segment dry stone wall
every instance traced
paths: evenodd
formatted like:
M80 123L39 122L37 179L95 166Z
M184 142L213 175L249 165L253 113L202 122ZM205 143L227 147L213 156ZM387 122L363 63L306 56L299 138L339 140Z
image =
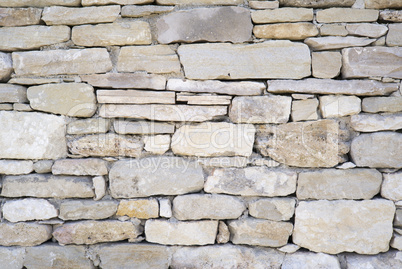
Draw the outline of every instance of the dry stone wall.
M0 0L0 268L12 269L59 268L254 268L310 269L314 268L349 268L402 269L402 0L281 0L277 1L205 0Z

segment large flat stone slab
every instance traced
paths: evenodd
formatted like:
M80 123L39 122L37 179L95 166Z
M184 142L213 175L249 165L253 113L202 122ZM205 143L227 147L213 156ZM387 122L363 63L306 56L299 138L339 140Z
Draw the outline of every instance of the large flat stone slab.
M365 8L372 9L392 9L392 8L396 9L400 9L402 8L402 4L400 1L396 0L364 0L365 6Z
M83 6L92 6L101 5L99 6L112 4L125 5L133 5L148 4L153 2L153 0L83 0L81 1Z
M372 22L377 21L379 14L378 10L367 9L345 8L331 8L318 11L316 15L316 18L319 23L327 23L348 22Z
M123 6L121 10L121 16L123 17L127 17L134 18L147 16L155 14L158 14L170 12L174 10L174 6L168 6L148 5L126 5L128 6ZM149 1L153 2L153 0Z
M23 26L39 24L41 18L42 10L43 9L35 8L0 8L0 26Z
M95 87L106 88L122 88L145 89L164 90L166 83L166 78L160 75L149 74L141 73L136 73L132 74L128 73L108 73L106 74L102 74L84 75L80 76L83 81L88 83Z
M62 5L63 6L79 6L81 2L80 0L39 0L41 1L35 0L5 0L1 1L0 6L5 7L23 7L30 6L35 7L56 6Z
M0 174L11 175L28 174L32 172L33 170L33 162L29 160L0 160Z
M340 256L340 258L343 258L347 267L351 269L358 269L363 268L367 266L378 269L382 269L397 268L402 267L402 262L400 258L400 251L394 250L389 250L388 252L375 255L362 255L351 253L345 254Z
M319 51L323 50L327 50L338 49L349 47L359 47L368 45L376 41L375 39L371 39L363 37L345 36L347 37L339 36L326 36L324 37L315 37L307 38L304 42L313 50Z
M396 97L378 97L364 98L362 102L362 110L365 112L373 113L384 112L401 112L402 110L402 97L398 96L394 96Z
M0 52L0 81L7 81L10 77L13 71L12 61L11 54L5 53Z
M67 133L70 134L88 134L101 133L105 133L109 130L110 126L110 120L101 118L89 118L91 119L86 119L74 121L68 124L67 127Z
M58 212L55 207L46 200L42 199L35 199L27 198L27 199L7 201L3 206L2 212L4 218L11 222L16 222L34 220L44 220L54 218L58 216Z
M98 103L121 104L175 104L176 96L174 92L165 92L137 90L97 90L96 94Z
M239 5L243 3L243 1L241 0L156 0L157 4L160 5Z
M0 225L0 246L32 246L39 245L51 238L52 226L48 225L41 225L41 224L21 222L17 223L10 223L2 222Z
M91 158L86 158L84 159L60 159L55 161L52 167L52 173L55 175L80 175L91 176L104 175L108 174L107 162L101 159Z
M402 113L384 115L364 113L363 114L353 115L351 118L351 127L355 130L361 132L371 132L382 131L391 130L389 131L402 129Z
M351 7L355 2L355 0L279 0L281 6L305 7L323 8L332 7Z
M317 36L319 33L318 28L314 24L310 23L280 23L276 24L255 25L253 29L253 32L256 38L273 39L279 39L300 40L304 40L305 38Z
M0 103L24 103L28 102L27 95L27 91L26 87L18 85L11 84L5 83L1 83L0 86Z
M253 22L259 24L264 23L293 22L308 21L312 21L314 16L313 9L299 8L288 8L284 7L279 9L269 9L254 11L251 14Z
M175 129L174 124L164 123L159 122L141 121L126 121L120 120L118 121L114 121L113 126L116 133L121 134L170 134L174 133Z
M68 201L63 201L60 205L60 210L59 217L63 220L73 220L88 219L92 220L101 219L105 219L110 217L114 215L117 211L118 201L102 201L80 200L70 200Z

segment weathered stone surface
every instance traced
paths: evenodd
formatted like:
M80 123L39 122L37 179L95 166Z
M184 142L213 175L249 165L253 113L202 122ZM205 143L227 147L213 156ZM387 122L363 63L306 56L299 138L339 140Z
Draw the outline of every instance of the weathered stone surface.
M317 109L319 103L317 99L315 97L314 99L310 99L293 101L292 104L292 112L291 116L293 121L315 120L319 119L318 118Z
M167 151L168 151L170 147L171 139L170 135L155 135L153 136L145 136L144 139L145 146L144 147L145 150L154 154L163 154Z
M281 252L288 253L294 253L301 248L300 247L300 246L293 244L289 243L284 246L277 249Z
M11 222L27 221L32 220L43 220L53 218L58 216L58 213L54 206L46 200L42 199L33 199L27 198L29 199L7 201L3 206L2 212L4 218Z
M235 168L215 169L209 177L208 177L204 187L205 192L214 193L223 193L235 195L250 196L267 196L271 197L278 196L285 196L295 192L297 175L295 172L283 170L271 170L264 166L259 167Z
M132 240L136 239L142 232L142 228L139 223L127 222L123 222L115 220L99 221L89 221L68 222L58 227L53 231L53 236L61 245L70 244L93 244L103 242L119 241L127 239Z
M8 111L13 110L13 104L5 103L7 104L1 104L0 102L0 110L3 110Z
M5 176L3 179L1 195L7 197L22 197L26 196L33 197L40 197L44 198L48 197L59 198L79 197L84 198L93 198L92 181L89 177L59 176L55 176L47 174L28 174L30 175L10 176Z
M13 73L12 59L10 54L0 52L0 81L5 81L9 79L11 75L12 71Z
M364 98L362 104L362 110L365 112L373 113L384 112L398 112L402 111L402 98L400 97L372 97L370 98Z
M271 9L254 11L250 14L254 23L269 23L286 22L313 21L313 9L299 8L282 8L278 9Z
M255 127L250 124L234 124L223 122L208 122L195 125L183 125L182 127L178 128L172 138L172 142L171 146L174 153L178 155L207 157L214 156L243 156L247 157L251 155L254 141Z
M389 247L389 242L392 236L392 222L395 211L395 207L392 201L380 199L375 200L359 201L325 201L327 200L305 202L301 201L296 209L296 214L295 225L293 235L293 242L312 251L332 254L336 254L342 252L356 252L362 254L378 254L376 253L387 251Z
M244 157L236 156L234 157L222 157L202 158L197 158L197 162L204 166L209 167L246 167L248 163L248 158Z
M346 30L346 26L341 24L323 24L320 28L320 32L321 36L346 36L348 35L348 31Z
M285 222L278 222L267 220L258 219L250 218L244 218L244 219L229 221L228 223L229 229L231 233L231 241L235 244L241 244L263 246L274 247L278 247L282 246L286 244L290 235L292 234L293 226L291 223Z
M337 52L331 52L328 51L324 52L312 52L312 73L314 77L319 78L326 78L328 79L333 78L339 75L342 64L342 57L341 53Z
M38 8L0 8L0 26L22 26L39 24L41 17L42 10Z
M27 174L31 173L33 170L33 163L32 161L24 160L20 161L14 160L0 160L0 174L10 175Z
M279 8L279 1L260 1L256 0L258 1L249 1L249 7L253 9L274 9Z
M166 6L148 5L141 6L135 5L126 5L128 6L123 6L121 10L121 16L124 17L135 17L133 18L148 16L154 14L159 14L173 11L174 7L170 6ZM153 3L153 0L149 0L152 1Z
M176 101L179 102L184 102L188 104L195 105L230 105L231 103L232 96L225 95L203 94L196 94L185 92L183 93L177 93L176 97Z
M402 3L398 0L364 0L365 4L365 8L374 9L385 9L390 8L401 9L402 7Z
M401 209L399 204L399 207L397 203L395 203L398 207L395 214L394 221L393 223L394 227L402 228L402 209Z
M311 75L310 67L311 61L310 52L307 46L303 44L287 41L268 41L256 44L237 45L225 43L221 44L203 44L181 45L178 49L181 63L184 68L185 76L190 79L241 79L264 78L291 78L298 79Z
M105 175L108 173L107 166L107 162L103 160L99 159L91 158L85 159L64 159L56 160L52 167L52 173L55 175L90 175L94 176L99 175Z
M395 201L397 201L402 200L402 172L397 172L395 173L387 173L383 174L384 180L381 189L381 196L388 199Z
M320 104L320 109L321 113L324 118L328 118L341 117L350 115L357 114L361 111L361 99L355 96L330 95L325 96L319 96Z
M377 40L373 39L372 39L360 37L346 36L347 37L333 36L329 36L327 37L318 37L308 38L304 41L308 46L314 50L328 50L344 48L349 47L356 47L365 46L370 44Z
M317 11L316 18L318 22L323 23L349 22L368 22L377 21L379 14L378 10L363 9L341 8L331 8L323 10Z
M121 161L116 162L111 169L109 175L111 195L115 198L145 197L153 195L175 195L199 191L203 188L204 180L202 169L196 162L190 162L185 159L176 157L155 157L151 158L144 158L139 160Z
M94 200L97 201L101 199L105 196L107 187L106 184L106 180L104 176L97 176L92 178L93 186L95 194Z
M2 222L0 225L0 245L5 246L33 246L41 244L51 238L52 226L48 225L42 225L34 223L18 222L20 223L8 223Z
M340 263L337 257L322 253L316 253L301 251L295 253L286 255L281 268L284 269L303 269L318 268L322 268L341 269Z
M255 201L249 202L248 206L250 215L256 218L269 219L267 220L280 221L288 220L294 215L296 200L293 198L265 198L263 199L259 199Z
M356 168L343 170L339 169L326 169L315 171L303 172L299 173L296 195L299 200L314 199L324 199L328 200L345 199L370 199L379 193L382 181L382 175L376 169L360 169Z
M54 159L66 157L67 154L65 138L65 122L64 118L58 116L29 112L18 112L0 111L0 125L3 129L9 131L0 133L0 158L9 159Z
M387 27L389 27L389 31L386 38L386 42L387 46L402 46L402 23L397 23L399 24L391 24ZM402 8L402 5L401 6Z
M101 201L79 200L63 201L60 205L60 209L59 218L66 220L94 219L104 219L108 218L112 216L116 213L118 203L114 201Z
M109 103L120 104L118 103L127 104L150 104L154 103L155 104L175 104L175 92L165 92L137 90L97 90L96 95L97 93L97 99L98 103Z
M55 6L61 5L66 6L79 6L81 1L79 0L28 0L2 0L0 4L1 7L22 7L31 6L36 7Z
M178 73L181 69L179 60L177 55L173 49L166 45L155 45L153 46L135 46L125 47L121 48L120 53L118 57L117 68L119 72L126 72L145 71L151 73Z
M285 96L258 96L254 97L235 97L232 102L229 112L229 116L232 122L237 123L286 123L289 118L291 107L291 97Z
M122 134L165 134L163 133L169 134L174 133L175 127L173 124L166 123L162 123L150 121L131 121L115 120L113 124L114 129L117 133Z
M13 105L13 109L14 111L29 112L33 111L33 110L29 104L15 103Z
M192 194L188 195L178 196L173 200L173 214L176 219L181 220L189 220L212 219L236 219L241 216L241 215L246 208L243 202L238 198L226 195L210 194Z
M21 247L0 247L0 264L6 269L19 269L23 268L24 259L25 253L25 248Z
M80 77L84 82L88 82L90 84L95 87L106 88L122 88L145 89L164 90L166 83L166 78L160 75L149 74L141 73L130 74L114 73L106 73L108 74L88 75L84 75Z
M225 244L229 242L230 238L230 232L228 227L225 223L224 221L219 221L218 230L217 239L216 237L216 242L219 244Z
M90 118L92 119L87 119L74 121L72 122L67 125L67 133L70 134L87 134L102 133L106 133L110 128L110 120L101 118Z
M37 85L53 83L60 83L64 82L62 78L52 77L54 78L36 77L13 77L7 82L10 83L11 83L23 85Z
M285 6L304 7L325 8L328 7L348 7L352 6L355 2L355 0L279 0L281 6Z
M0 83L0 103L21 103L28 102L27 96L27 92L26 87L18 85L4 83Z
M34 171L37 173L51 173L52 165L53 165L53 161L51 160L43 160L39 161L36 161L33 166Z
M383 269L398 268L402 266L402 262L400 258L400 252L394 250L390 250L390 251L376 255L367 255L349 254L345 254L340 257L344 257L346 268L354 269L358 269L366 267L370 268Z
M76 25L94 23L99 23L112 22L116 20L120 12L120 6L114 5L115 6L99 7L86 7L72 8L56 6L48 7L45 8L42 15L42 20L48 25ZM95 38L92 35L91 38Z
M170 199L164 198L160 199L159 200L159 213L160 217L169 218L173 217L172 216L171 202Z
M375 38L381 37L387 33L388 29L386 26L377 24L363 23L359 23L361 24L347 24L346 26L346 30L347 30L349 34L353 35L370 37Z
M19 52L12 54L14 70L17 75L35 75L40 76L64 74L81 74L102 73L110 71L112 68L112 64L106 49L102 48L94 48L90 49L81 49L59 50L41 51Z
M243 1L241 0L156 0L157 5L239 5L243 3Z
M255 248L226 244L220 246L216 245L193 248L195 247L182 247L175 251L172 258L171 266L173 269L186 268L220 268L224 269L235 268L251 268L260 269L267 268L278 269L280 268L285 255L273 249L267 248Z
M381 13L380 14L379 19L383 21L396 22L402 22L402 10L383 10L379 12Z
M402 236L396 233L395 232L390 243L390 246L395 249L397 249L401 251L402 249Z
M153 199L140 199L138 200L122 200L120 201L116 215L119 216L127 216L131 218L134 217L139 219L143 219L158 218L159 216L159 205L157 200Z
M43 46L50 45L63 42L68 41L70 37L70 28L66 26L25 26L23 27L4 27L0 28L0 36L3 36L0 40L0 50L5 51L11 51L22 50L35 49L39 48Z
M88 135L68 142L68 148L71 153L86 157L89 156L97 156L101 157L108 156L114 157L121 156L135 157L139 157L143 148L144 144L141 138L136 136L129 136L119 135L111 133L103 134Z
M258 38L273 39L281 39L298 40L302 40L309 37L317 36L319 32L317 28L314 24L310 23L279 23L277 24L270 24L260 25L254 26L253 31L254 35Z
M375 76L397 78L402 79L402 70L400 67L402 64L402 47L394 47L390 48L386 47L380 47L355 48L342 49L343 58L342 75L345 78L361 78Z
M157 219L159 220L148 220L145 224L145 232L146 240L149 242L167 245L201 245L214 244L218 226L218 221L200 221L178 222L173 222Z
M383 115L363 113L364 114L354 115L351 118L351 127L355 130L361 132L372 132L388 130L395 130L402 129L402 113Z
M272 80L268 81L268 92L275 93L301 93L324 94L341 94L363 96L390 95L389 94L398 90L398 84L394 83L384 83L373 80L341 80L319 79L307 79L303 80Z
M354 139L353 140L351 146L351 156L354 163L358 166L367 166L373 168L402 168L402 155L400 154L402 151L402 133L386 132L378 132L380 133L362 134Z

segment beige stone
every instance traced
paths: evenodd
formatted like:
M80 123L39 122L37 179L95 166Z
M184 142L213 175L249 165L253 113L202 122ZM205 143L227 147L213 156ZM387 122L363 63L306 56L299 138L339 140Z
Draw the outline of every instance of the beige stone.
M0 225L0 245L5 246L32 246L39 245L51 238L52 226L48 225L41 225L41 224L21 222L17 223L10 223L2 222Z
M29 104L14 103L13 105L13 109L14 111L29 112L33 111L33 110Z
M402 98L400 97L371 97L369 98L364 98L362 102L362 110L365 112L373 113L384 112L398 112L402 111Z
M13 110L13 104L7 104L9 103L5 104L1 104L0 102L0 110L3 110L8 111Z
M278 251L285 253L290 253L288 254L294 253L301 248L300 247L300 246L293 244L289 243L284 246L277 249L280 250Z
M76 135L83 134L105 133L110 129L110 120L101 118L90 118L92 119L87 119L74 121L68 124L67 127L67 133L70 134L78 134Z
M275 39L303 40L308 37L317 36L319 32L317 28L314 24L310 23L280 23L276 24L272 24L260 25L254 26L253 32L256 38Z
M351 269L359 269L365 266L373 267L377 269L381 269L398 268L402 266L402 262L400 258L400 252L395 250L390 250L385 253L381 253L376 255L368 255L348 254L344 254L339 257L343 259L346 266Z
M342 63L342 57L341 53L337 52L331 52L328 51L324 52L312 52L312 73L314 77L328 79L336 77L340 74Z
M0 81L7 81L10 77L13 71L12 61L11 54L4 53L0 52ZM9 82L12 83L12 82L13 81Z
M5 247L1 246L0 249L0 263L4 268L11 269L19 269L23 268L24 259L25 253L25 248L23 247Z
M100 159L90 158L84 159L60 159L55 161L52 167L52 173L55 175L89 175L93 176L100 175L104 175L108 174L107 163L106 161Z
M18 85L2 83L0 85L0 103L23 103L28 102L27 96L27 92L26 87Z
M171 200L167 198L161 198L163 199L159 199L159 213L160 217L169 218L173 217L172 216L171 201Z
M93 186L95 194L94 200L97 201L103 198L106 194L107 187L106 184L106 180L104 176L97 176L92 178Z
M90 84L95 87L106 88L122 88L145 89L164 90L166 83L166 78L160 75L149 74L143 73L136 73L132 74L128 73L106 73L108 74L86 75L81 76L81 78L84 82L88 82Z
M293 121L317 120L318 118L317 110L319 102L316 98L312 99L308 99L302 100L292 101L292 110L291 114L292 120Z
M249 1L249 4L250 8L255 9L274 9L279 8L279 1L260 1L256 0L258 1Z
M360 24L348 24L346 25L346 29L350 35L363 36L374 38L378 38L386 34L388 30L387 26L382 25L378 24L362 23L358 23Z
M379 14L378 10L363 9L343 8L329 8L321 11L317 11L316 18L319 23L327 23L348 22L370 22L377 21Z
M374 9L386 9L390 8L401 9L402 7L402 3L398 0L364 0L365 4L365 8Z
M345 25L337 24L323 24L320 28L320 32L321 36L347 36L348 34L348 32Z
M58 213L55 207L46 200L42 199L35 199L27 198L27 199L7 201L3 206L2 210L3 214L3 217L7 220L11 222L16 222L34 220L42 220L54 218L58 216Z
M384 180L382 184L381 191L381 196L388 199L395 201L397 201L402 200L402 172L398 172L394 173L385 173L383 174Z
M313 20L313 9L299 8L284 8L268 10L262 10L254 11L250 14L254 23L269 23L288 22L311 21Z
M136 5L126 5L128 6L123 6L121 10L121 16L124 17L129 17L133 18L149 16L149 15L165 13L170 12L174 10L174 6L167 6L147 5L140 6ZM150 0L151 3L154 0ZM138 1L142 1L140 0L135 0Z
M383 10L379 12L381 13L380 14L379 19L383 21L396 22L402 22L402 10Z
M390 245L391 247L400 251L402 250L402 236L396 233L395 232L390 243Z
M158 154L159 155L163 154L167 151L168 151L170 147L171 139L170 135L155 135L153 136L145 136L144 139L145 146L144 147L145 150L154 154Z
M23 85L37 85L53 83L62 83L64 79L60 78L50 78L30 77L13 77L7 82L10 83L11 83Z
M0 8L0 26L22 26L39 24L41 18L42 10L38 8Z
M81 0L83 6L102 5L114 4L123 5L129 5L146 4L151 3L154 1L152 0Z
M308 38L304 41L311 49L316 50L328 50L344 48L349 47L360 47L368 45L372 43L377 40L368 38L348 36L344 37L338 36L329 36L327 37L316 37Z
M216 237L216 242L219 244L225 244L229 242L230 238L230 232L228 227L225 223L224 221L219 221L218 230L217 239Z
M158 218L159 216L159 205L157 200L153 199L140 199L138 200L122 200L120 201L116 215L119 216L127 216L131 218L134 217L139 219L143 219Z
M145 90L97 90L96 94L98 103L133 104L175 104L175 93L173 92L143 91Z
M169 134L174 133L175 129L174 124L150 121L131 121L115 120L113 124L115 132L119 134L165 134L163 133Z
M203 94L196 94L185 92L183 93L177 93L176 97L176 101L180 102L184 102L190 105L230 105L231 103L232 96L225 95Z
M402 228L402 209L401 209L399 204L399 207L396 201L395 205L396 203L398 207L397 208L394 219L393 226L398 228Z
M355 2L355 0L279 0L281 6L288 6L303 7L307 7L322 8L338 6L341 7L343 6L348 7L352 6Z
M10 175L27 174L31 173L33 170L33 162L29 160L20 160L22 161L16 160L0 160L0 174Z
M296 201L294 198L262 198L264 199L259 199L255 201L249 202L248 206L249 210L249 213L252 217L277 221L283 221L290 220L291 217L293 217L295 209Z
M319 96L320 104L320 109L321 113L324 118L329 118L340 117L357 114L361 111L361 98L354 96L332 95L325 96Z
M35 162L33 167L35 172L38 173L51 173L51 169L53 164L53 161L51 160L40 160L42 161L37 161Z
M391 24L387 27L389 27L389 31L386 38L386 45L389 46L402 46L402 23L397 23L399 24Z
M92 219L90 220L104 219L108 218L114 215L117 211L118 202L114 201L101 201L79 200L71 200L69 201L63 201L60 205L60 210L59 217L63 220L69 220Z
M30 6L35 7L56 6L60 5L67 6L79 6L81 1L79 0L2 0L0 4L1 7L23 7Z
M328 255L329 254L320 253L304 252L300 251L295 253L286 255L282 265L282 269L297 269L322 268L341 269L340 262L336 256Z
M363 113L364 114L354 115L351 118L351 127L355 130L361 132L371 132L389 130L395 130L402 129L402 113L383 115Z
M197 162L204 166L209 167L239 167L246 167L248 162L248 158L244 157L237 156L233 157L222 157L202 158L197 158Z
M243 3L243 1L241 0L156 0L157 5L239 5Z

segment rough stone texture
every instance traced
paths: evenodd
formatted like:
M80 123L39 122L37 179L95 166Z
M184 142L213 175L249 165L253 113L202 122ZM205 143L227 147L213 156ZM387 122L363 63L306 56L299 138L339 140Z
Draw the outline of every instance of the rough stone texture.
M281 6L285 6L304 7L309 7L320 8L333 7L337 6L338 7L348 7L352 6L355 2L357 0L279 0Z
M23 268L24 259L25 253L25 248L21 247L0 247L0 263L3 267L5 269L19 269Z
M11 222L16 222L34 220L41 220L50 219L58 216L58 213L55 207L46 200L42 199L25 199L21 200L17 200L7 201L3 206L2 212L4 218Z
M315 99L311 99L292 101L292 120L295 121L313 120L317 120L318 118L317 110L318 104L319 104L318 99L314 98Z
M181 158L175 157L153 157L137 160L123 161L119 161L114 164L109 174L111 197L118 198L146 197L153 195L175 195L199 191L203 188L204 180L202 169L196 162L191 162Z
M121 10L121 16L124 17L134 17L134 18L147 16L155 14L158 14L170 12L174 10L174 7L170 6L166 6L146 5L142 6L134 5L126 5L128 6L123 6Z
M288 22L311 21L313 20L313 9L299 8L282 8L278 9L272 9L253 11L251 15L252 19L254 23L269 23Z
M402 152L402 133L386 132L377 132L379 133L366 134L362 134L354 139L353 140L351 146L351 156L354 163L358 166L367 166L373 168L402 168L402 155L399 153Z
M118 58L117 68L119 72L126 72L145 71L151 73L178 73L181 69L179 59L174 50L166 45L155 45L153 46L135 46L125 47L121 48Z
M172 216L171 202L170 200L166 198L161 198L163 199L159 199L159 213L160 217L169 218L173 217Z
M398 0L364 0L365 4L365 8L376 9L383 9L390 8L401 9L402 7L402 3Z
M236 124L221 122L217 123L209 122L196 125L184 125L178 129L176 131L172 138L172 151L177 155L206 157L219 156L243 156L247 157L251 155L253 146L255 130L254 126L250 124Z
M51 173L52 165L53 165L53 161L51 160L43 160L39 161L36 161L33 166L34 171L37 173Z
M60 78L54 78L36 77L13 77L7 82L10 83L25 85L38 85L52 83L62 83L63 81L63 79L59 77Z
M11 175L28 174L32 172L33 170L33 162L31 161L26 161L24 160L20 161L14 160L0 160L0 174Z
M85 159L64 159L56 160L52 167L52 173L55 175L87 175L89 176L104 175L108 174L107 163L106 161L100 159L90 158Z
M381 189L381 196L388 199L395 201L397 201L402 200L402 172L397 172L395 173L387 173L383 174L384 180Z
M120 201L116 215L119 216L127 216L131 218L134 217L139 219L143 219L158 218L159 216L159 205L157 200L153 199L141 199L139 200L122 200Z
M326 201L326 200L306 202L301 201L296 209L296 214L295 225L293 235L293 242L312 251L332 254L336 254L344 251L351 252L356 252L362 254L375 254L388 250L390 241L392 236L392 222L395 211L395 207L392 201L380 199L375 200L361 201Z
M41 51L19 52L12 54L14 68L16 75L25 75L42 76L64 74L81 74L102 73L110 71L112 69L112 65L109 54L105 48L94 48L90 49L79 49L61 50Z
M402 113L383 115L363 113L364 114L354 115L351 118L351 127L355 130L361 132L371 132L389 130L395 130L402 129Z
M260 1L256 0L258 1L249 1L249 7L253 9L274 9L279 8L279 1Z
M60 209L59 218L66 220L94 219L104 219L108 218L112 216L116 213L118 203L114 201L101 201L79 200L71 200L69 201L63 201L60 205Z
M21 103L28 102L27 96L27 92L26 87L12 84L6 84L1 83L0 86L0 103Z
M313 50L326 50L339 49L349 47L359 47L368 45L372 43L377 40L368 38L348 36L344 37L338 36L329 36L327 37L317 37L307 38L304 42Z
M249 10L242 7L214 7L210 8L200 8L189 10L176 11L162 17L156 22L157 32L156 32L158 42L164 44L182 42L190 43L198 41L223 42L241 43L251 40L252 32L252 24Z
M237 123L286 123L289 118L291 107L291 97L285 96L259 96L257 97L236 97L232 100L232 104L229 111L229 116L232 122Z
M402 97L374 97L370 98L364 98L362 104L362 110L365 112L373 113L384 112L398 112L402 111Z
M156 0L156 3L160 5L239 5L243 3L243 1L241 0Z
M282 23L278 24L274 24L258 25L253 28L253 33L257 38L274 39L302 40L309 37L317 36L319 32L317 28L314 24L310 23Z
M394 221L393 223L394 227L401 228L402 228L402 209L400 209L400 205L396 204L399 202L395 203L398 207L395 214Z
M129 5L144 4L151 3L154 1L152 0L83 0L81 1L83 6L102 5L114 4L125 5Z
M232 96L225 95L203 94L197 94L189 93L183 92L185 93L178 93L176 97L176 101L184 102L191 105L230 105L232 97Z
M29 112L33 111L33 110L29 104L14 103L13 105L13 109L14 111Z
M67 133L70 134L75 134L79 135L84 134L105 133L110 129L110 120L101 118L90 118L92 119L87 119L74 121L68 124L67 127Z
M95 87L106 88L123 88L144 89L165 90L166 78L159 75L140 73L131 74L127 73L106 73L108 74L90 75L84 75L80 77L84 82L88 82L90 84Z
M32 246L39 245L51 238L52 226L48 225L42 225L34 223L27 223L23 222L15 223L8 223L2 222L0 225L0 246Z
M348 35L348 31L346 30L346 26L341 24L323 24L320 28L320 32L321 36L346 36Z
M12 60L11 55L9 54L0 52L0 81L5 81L9 79L13 71Z
M327 52L312 52L312 75L317 78L321 78L328 79L333 78L339 75L341 70L342 62L342 58L341 53L337 52L331 52L325 51Z
M11 159L54 159L66 157L67 153L66 149L65 134L65 121L63 117L30 112L16 112L0 111L0 125L3 129L9 131L0 133L0 158Z
M42 10L38 8L0 8L0 26L22 26L39 24L42 12Z
M342 50L343 57L342 76L345 78L362 78L374 76L397 78L402 79L402 70L400 67L402 63L402 47L368 47L366 48L351 48Z
M223 193L235 195L250 196L267 196L271 197L278 196L285 196L295 192L297 175L295 172L283 170L271 170L264 166L259 167L235 168L215 169L209 177L208 177L204 187L205 192L216 193Z
M384 11L380 11L380 14L379 19L383 21L396 22L402 22L402 11L400 10L382 10Z
M390 24L389 27L389 31L386 38L386 42L387 46L402 46L402 23L397 23L399 24Z
M340 263L337 257L330 255L322 253L315 253L300 251L295 253L286 255L282 265L281 269L301 269L320 268L337 269L341 269Z
M238 198L226 195L210 194L192 194L188 195L178 196L173 200L173 214L176 219L181 220L189 220L212 219L236 219L241 216L241 215L246 208L243 202Z
M94 23L99 23L112 22L116 20L120 12L120 6L114 5L115 6L95 7L88 7L72 8L56 6L48 7L45 8L42 15L42 20L48 25L76 25ZM94 36L90 37L94 39Z
M94 200L96 201L101 199L105 196L107 188L105 178L102 176L97 176L92 178L93 186L95 194Z
M167 245L201 245L214 244L218 226L218 221L200 221L178 222L172 222L164 220L148 220L145 224L145 232L146 240L149 242Z
M395 249L397 249L401 251L402 249L402 236L396 233L395 232L390 243L390 246Z
M311 75L310 67L311 61L309 49L306 45L298 43L293 43L289 41L267 41L263 43L246 45L220 44L201 44L183 45L178 48L180 60L184 68L185 76L190 79L241 79L264 78L290 78L298 79Z
M230 238L230 232L228 227L225 223L224 221L219 221L218 230L217 239L216 237L216 242L219 244L225 244L229 242Z
M2 0L0 4L0 6L5 7L20 7L31 6L36 7L55 6L61 5L66 6L79 6L81 1L79 0L27 0Z
M266 219L276 221L285 221L290 219L294 215L296 200L293 198L265 198L263 199L259 199L255 201L249 202L248 206L249 210L249 213L252 217Z
M337 199L370 199L379 193L381 187L382 179L381 173L374 169L361 169L360 168L343 170L339 169L329 169L307 172L303 172L299 173L296 195L299 200L316 199L336 200Z
M377 255L368 255L346 254L342 255L345 261L346 266L351 269L370 268L382 269L399 268L402 266L402 262L400 256L400 252L393 250L391 250L386 253L382 253Z
M372 22L377 21L379 14L378 10L363 9L341 8L331 8L319 11L317 11L316 18L319 23L327 23L348 22Z
M28 174L30 175L10 176L6 176L3 178L1 195L7 197L22 197L26 196L35 197L40 197L44 198L49 197L64 199L62 198L72 198L76 197L85 198L93 198L92 181L89 177L59 176L55 176L47 174Z
M166 123L153 122L145 121L131 121L115 120L113 124L114 130L119 134L164 134L162 133L170 134L174 133L176 127L172 124Z
M235 157L222 157L202 158L197 158L197 162L204 166L209 167L246 167L249 161L248 158L244 157L237 156Z
M160 155L165 153L165 152L169 150L171 141L171 139L170 135L157 135L153 136L146 136L144 137L144 141L145 145L144 148L147 152L151 152L151 153Z
M348 24L347 23L346 28L349 34L353 35L371 37L373 38L377 38L382 36L386 34L388 30L387 26L377 24L361 23L359 24Z
M361 99L355 96L330 95L326 96L319 96L320 104L320 110L323 117L326 118L341 117L350 115L357 114L361 111Z

